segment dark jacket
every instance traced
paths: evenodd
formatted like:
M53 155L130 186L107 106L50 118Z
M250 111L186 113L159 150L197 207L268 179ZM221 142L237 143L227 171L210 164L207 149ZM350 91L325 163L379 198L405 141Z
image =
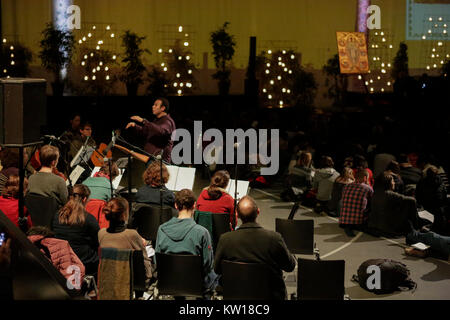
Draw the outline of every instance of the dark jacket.
M289 251L283 239L280 234L263 228L255 222L242 224L236 231L223 234L220 239L217 248L215 258L215 265L214 269L216 273L221 274L221 263L223 260L244 262L247 263L260 263L268 265L272 274L271 281L272 295L272 299L277 300L282 300L286 299L286 288L284 283L282 270L289 272L293 271L296 265L296 261Z
M147 185L145 185L139 189L135 197L135 201L139 203L154 204L160 204L160 191L159 187L155 187ZM163 204L169 206L174 207L175 199L174 193L163 186L162 190Z
M387 236L395 236L406 235L410 228L408 222L409 219L417 229L418 225L418 215L416 205L416 200L412 197L405 196L389 190L387 191L379 189L374 192L371 204L371 208L368 225L370 229L376 230L380 233Z
M419 182L422 177L422 172L420 169L412 167L401 167L400 175L405 185L407 185L411 184L415 185Z
M58 217L58 213L55 214L52 227L56 238L66 240L68 241L73 250L85 266L87 275L92 273L92 268L99 262L98 253L98 237L99 225L96 219L90 214L86 212L86 219L84 224L80 226L63 225L59 223Z

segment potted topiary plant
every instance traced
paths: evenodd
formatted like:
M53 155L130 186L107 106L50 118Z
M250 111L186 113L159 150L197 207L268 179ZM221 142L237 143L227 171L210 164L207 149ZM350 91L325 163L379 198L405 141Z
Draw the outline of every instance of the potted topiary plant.
M210 38L210 42L213 47L213 52L215 63L217 70L212 77L218 81L219 93L221 95L228 95L230 86L230 79L231 69L230 64L235 51L234 47L237 46L233 36L228 33L227 30L229 22L225 22L223 26L217 30L211 33Z
M130 31L126 30L122 37L122 45L125 49L125 54L122 62L126 64L123 74L120 76L120 80L125 83L127 88L127 92L129 96L136 96L138 91L139 85L143 83L144 72L146 69L143 63L142 58L143 54L146 53L150 54L149 50L140 48L141 42L147 38L145 37L141 37Z
M71 61L75 44L73 35L69 32L56 29L50 22L43 31L42 33L44 37L40 42L41 51L39 52L39 56L42 62L43 67L54 74L54 82L52 83L53 93L56 96L62 96L64 89L64 81L61 75L61 70L69 65Z

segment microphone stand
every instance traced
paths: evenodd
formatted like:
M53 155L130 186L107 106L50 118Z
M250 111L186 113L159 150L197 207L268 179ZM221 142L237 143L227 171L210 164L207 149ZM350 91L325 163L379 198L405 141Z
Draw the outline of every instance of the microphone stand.
M163 151L161 151L161 154L156 157L161 159L159 159L160 163L160 205L161 213L162 215L163 203L163 174L162 159Z
M109 170L109 176L110 184L111 200L114 196L113 191L112 176L111 159L112 158L108 158Z

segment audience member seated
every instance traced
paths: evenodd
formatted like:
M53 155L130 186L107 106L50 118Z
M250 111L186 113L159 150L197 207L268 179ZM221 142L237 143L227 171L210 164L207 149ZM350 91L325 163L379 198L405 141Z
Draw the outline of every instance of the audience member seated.
M175 206L179 213L178 217L174 217L170 220L160 226L158 230L155 251L157 252L171 254L187 254L198 255L202 257L204 273L205 276L204 283L205 294L215 289L217 282L217 276L213 269L214 257L210 235L207 229L201 226L196 224L193 218L195 206L195 194L190 190L184 189L176 193L175 202Z
M149 283L152 276L151 264L145 247L146 241L138 234L136 230L126 228L126 223L129 217L129 205L127 200L123 198L115 198L110 200L103 210L106 218L109 222L109 227L101 229L98 233L99 246L102 248L110 248L123 249L138 250L142 252L144 258L144 262L147 284Z
M340 204L342 196L342 191L345 185L353 183L355 181L353 171L350 167L344 167L340 176L334 181L331 195L331 199L328 204L328 209L329 215L334 216L339 216L340 208Z
M19 175L19 171L18 167L19 163L19 153L17 149L6 148L0 151L0 159L2 167L0 171L0 194L1 194L10 175Z
M68 241L55 238L55 234L48 228L43 226L37 226L30 229L27 233L28 238L34 245L38 247L43 254L49 259L58 271L60 271L63 276L70 281L74 287L81 284L85 274L85 267L81 261L72 249ZM76 279L71 275L76 275L78 271L80 278Z
M41 166L40 170L29 177L28 192L34 194L40 195L42 196L55 198L59 206L65 205L68 199L68 191L64 179L52 172L56 168L59 158L59 149L50 145L46 145L41 148L40 153L40 158Z
M281 196L284 200L289 201L295 199L297 195L293 193L292 187L293 188L299 189L304 196L310 188L311 190L314 171L312 164L312 154L308 152L301 152L296 165L291 171L291 175L288 175L286 183L287 189L283 192Z
M260 211L252 197L248 196L244 196L239 202L237 206L237 210L239 218L242 222L241 226L235 231L223 234L220 239L218 245L214 263L214 269L217 274L221 274L221 264L223 260L248 263L256 263L265 264L271 269L271 276L272 300L282 300L286 299L286 287L283 278L283 271L290 272L294 270L296 263L295 257L289 251L283 239L280 234L273 231L267 230L260 226L256 221Z
M211 183L209 187L205 188L201 193L197 201L196 209L200 211L206 212L217 213L226 213L230 215L230 222L232 225L236 221L237 217L234 213L234 200L232 196L227 193L225 189L228 185L230 178L229 172L221 170L215 173L211 179Z
M416 189L416 199L420 205L434 216L434 220L432 230L440 234L445 234L449 233L448 219L450 219L448 202L446 189L441 177L439 176L437 167L432 166L427 169L426 174L418 183Z
M313 189L317 190L316 198L318 202L314 210L317 212L328 211L328 203L331 199L332 189L333 191L333 185L339 174L334 168L334 163L331 157L327 156L322 156L319 164L319 168L315 172L313 180Z
M436 159L433 155L421 155L417 161L418 167L422 170L423 176L426 176L428 169L432 167L436 169L438 174L443 182L446 189L448 195L450 193L450 189L449 180L447 174L441 165Z
M374 158L373 169L374 167L374 176L375 178L386 170L387 165L393 160L395 161L396 159L394 155L390 154L388 150L392 147L381 144L377 147L377 153Z
M353 168L354 176L356 176L356 172L361 169L366 169L367 173L368 171L369 176L367 184L372 187L374 186L374 175L371 169L368 168L368 163L364 156L360 155L356 155L353 160Z
M368 219L368 212L370 208L370 201L373 195L373 188L368 184L369 176L369 172L365 169L361 169L356 172L355 179L357 180L353 183L344 186L342 193L341 205L339 221L340 226L344 228L346 234L351 237L354 237L353 229L364 229Z
M72 248L84 265L86 269L86 274L91 275L96 275L98 267L98 237L99 225L96 219L90 214L85 211L85 206L90 194L89 188L83 185L78 184L73 187L73 193L66 205L59 210L55 215L52 225L56 238L60 239L67 240Z
M174 193L166 188L165 185L169 179L169 173L167 167L162 163L162 182L161 179L161 170L159 161L153 161L149 166L143 174L143 178L145 185L138 190L135 197L135 201L140 203L155 204L160 204L160 189L162 189L162 199L163 205L174 207L174 203L175 199Z
M375 183L377 187L375 189L371 204L371 211L370 211L368 224L369 228L379 234L387 236L395 236L406 235L409 229L409 221L417 228L419 225L419 221L416 204L416 200L412 197L405 196L395 191L395 180L392 174L387 171L382 175L378 176Z
M19 228L19 190L20 181L18 175L10 175L7 181L0 198L0 210ZM27 217L27 221L28 227L32 226L31 218L28 213L26 207L24 207L24 216ZM26 191L28 182L25 177L24 184L24 192Z
M399 163L393 160L387 165L385 172L384 172L393 177L395 185L395 189L393 191L401 194L405 194L405 186L403 181L400 175L400 168Z
M400 175L405 185L405 189L408 185L417 185L417 184L422 177L422 171L418 168L413 167L409 160L408 156L402 153L399 157Z
M111 181L115 179L119 174L119 170L115 162L111 162L111 168L108 161L105 161L99 171L92 177L87 178L82 184L85 185L90 189L91 194L90 199L102 200L108 202L111 198ZM111 179L109 178L111 174Z
M445 258L449 259L450 255L450 237L440 235L434 232L429 232L423 233L411 227L411 231L407 234L406 238L406 242L409 246L420 242L426 245L430 246L431 252L441 255ZM424 257L423 253L415 249L408 251L409 254L421 257Z

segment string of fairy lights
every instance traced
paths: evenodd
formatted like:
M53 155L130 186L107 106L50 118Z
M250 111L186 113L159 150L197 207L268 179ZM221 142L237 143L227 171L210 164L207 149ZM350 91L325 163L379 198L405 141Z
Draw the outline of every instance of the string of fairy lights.
M267 53L263 52L263 68L260 75L261 83L261 97L264 105L269 108L280 108L289 107L292 91L294 72L298 66L298 55L292 50L282 50L272 51L270 48Z
M191 91L193 87L193 72L194 66L191 62L192 56L190 49L191 43L190 34L186 32L184 27L180 25L178 28L178 37L177 35L175 41L168 49L158 48L159 59L161 60L160 65L163 72L171 75L170 85L172 90L171 91L175 90L176 94L180 96Z
M81 36L77 43L81 46L81 51L82 55L81 64L85 71L85 73L83 77L84 81L95 81L99 79L99 77L104 77L104 80L109 81L111 78L111 67L107 64L117 60L117 55L113 53L106 53L106 50L102 48L107 44L108 41L115 40L116 36L110 25L107 25L103 28L99 28L95 25L93 25L87 34Z
M8 63L7 62L8 66L4 66L3 73L3 77L10 78L8 67L12 69L15 65L16 64L14 59L15 59L14 49L15 49L13 45L9 45L7 39L5 37L2 41L2 46L6 46L7 47L9 46L9 57L10 59Z
M448 40L448 21L445 21L442 16L430 16L427 20L426 33L422 35L422 40L428 40L429 38L433 39L429 50L432 50L426 54L427 60L426 70L435 70L442 66L446 61L448 59L450 59L450 53L447 52L447 47L446 43Z

